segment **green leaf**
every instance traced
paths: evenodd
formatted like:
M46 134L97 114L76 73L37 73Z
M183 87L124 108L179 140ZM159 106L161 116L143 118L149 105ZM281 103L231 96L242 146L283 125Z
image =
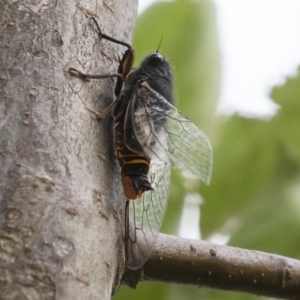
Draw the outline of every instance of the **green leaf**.
M212 185L203 190L206 200L206 204L202 212L202 227L206 237L215 232L221 232L230 234L232 238L229 244L245 248L260 250L293 257L300 258L300 251L298 246L300 242L300 237L296 229L300 227L300 141L299 134L300 122L299 118L300 104L300 74L294 78L288 79L284 86L274 88L272 95L273 99L282 106L277 115L268 121L252 119L246 119L235 115L223 124L224 129L220 134L219 143L214 145L215 155L215 161ZM229 220L234 220L235 227L228 226Z

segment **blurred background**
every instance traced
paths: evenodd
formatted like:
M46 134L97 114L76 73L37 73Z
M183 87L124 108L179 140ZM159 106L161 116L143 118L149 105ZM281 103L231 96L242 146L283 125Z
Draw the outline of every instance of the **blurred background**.
M296 0L255 0L149 1L141 0L133 45L137 55L137 66L145 54L156 51L163 33L160 52L168 58L174 68L176 106L198 126L208 136L214 150L214 164L211 184L206 186L181 177L178 171L172 175L171 189L167 211L161 232L193 238L201 238L212 242L273 253L300 259L300 68L300 2ZM259 299L254 296L199 288L140 282L135 291L123 286L112 300L142 299L171 300Z

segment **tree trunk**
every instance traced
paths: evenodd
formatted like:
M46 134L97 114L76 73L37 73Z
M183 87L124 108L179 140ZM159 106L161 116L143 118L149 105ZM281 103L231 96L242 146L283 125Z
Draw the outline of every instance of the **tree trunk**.
M103 32L130 43L137 9L137 0L130 0L117 2L106 0L99 2L85 1L85 8L68 1L36 1L14 2L3 0L0 5L1 18L0 103L0 299L110 299L113 292L118 288L124 267L124 200L119 179L119 169L115 154L113 124L111 115L102 121L97 121L86 107L101 111L113 100L113 81L109 79L99 81L85 82L69 75L68 71L71 66L90 73L112 73L116 71L122 47L100 39L97 32L89 19L92 15L97 19Z

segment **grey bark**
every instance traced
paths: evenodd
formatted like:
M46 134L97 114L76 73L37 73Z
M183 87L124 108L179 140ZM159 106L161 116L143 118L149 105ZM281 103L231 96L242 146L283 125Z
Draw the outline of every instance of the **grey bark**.
M67 74L70 66L91 73L106 73L115 72L118 64L117 54L121 55L121 47L105 41L101 41L89 20L90 16L96 16L104 32L120 39L131 42L137 6L137 0L115 1L59 1L7 1L0 2L1 23L0 38L1 59L0 64L0 299L110 299L112 294L118 287L124 266L124 201L118 175L118 166L114 150L114 138L112 116L99 123L85 107L90 107L100 111L113 100L113 82L109 79L91 82L84 82Z

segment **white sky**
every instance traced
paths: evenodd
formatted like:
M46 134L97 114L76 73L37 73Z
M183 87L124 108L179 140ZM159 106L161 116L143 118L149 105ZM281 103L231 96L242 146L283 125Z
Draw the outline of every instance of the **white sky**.
M219 112L229 112L238 111L244 114L255 114L270 115L276 111L276 105L269 100L269 92L274 85L283 83L286 77L294 75L300 62L300 0L214 0L217 8L217 18L222 59L222 82L219 106ZM156 0L139 0L139 13L143 10Z

